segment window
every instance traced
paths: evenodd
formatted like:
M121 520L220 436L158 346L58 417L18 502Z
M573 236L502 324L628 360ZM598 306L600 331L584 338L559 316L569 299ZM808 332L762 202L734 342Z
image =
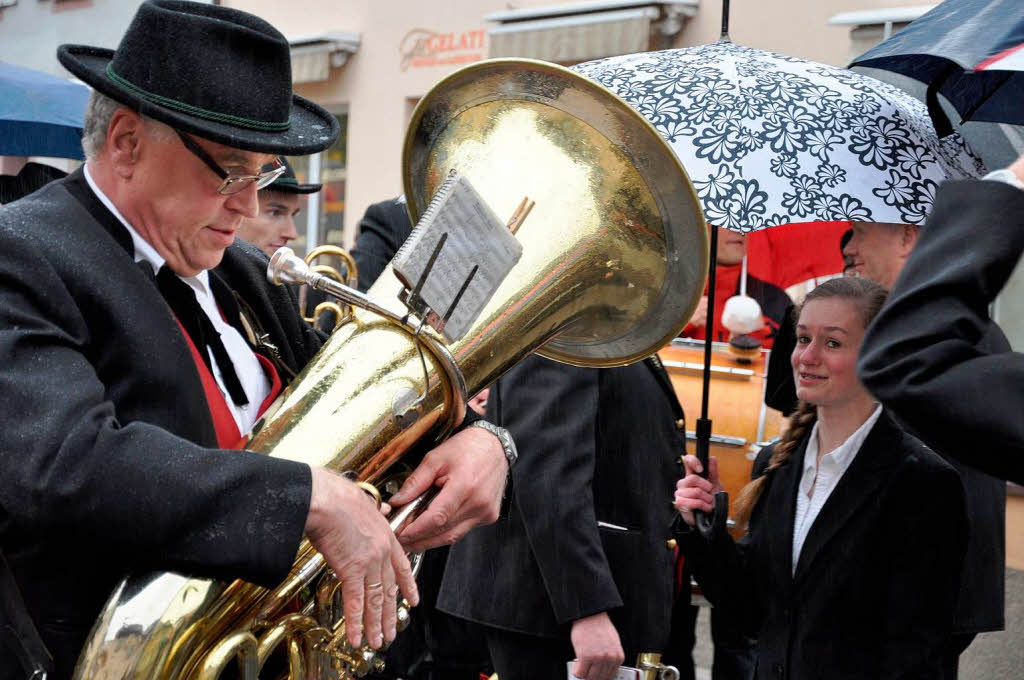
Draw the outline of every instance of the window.
M336 114L340 128L339 136L333 145L324 151L310 156L289 158L300 183L320 182L324 186L319 193L308 195L296 226L300 236L291 244L297 254L304 255L309 249L308 237L311 223L314 229L315 245L330 244L343 246L342 234L345 205L345 192L347 161L347 112Z

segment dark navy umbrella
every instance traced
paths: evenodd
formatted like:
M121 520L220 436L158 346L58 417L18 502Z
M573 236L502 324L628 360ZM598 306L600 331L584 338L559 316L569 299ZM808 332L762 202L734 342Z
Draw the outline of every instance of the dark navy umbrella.
M90 91L87 86L48 74L0 62L0 156L37 156L83 159L81 142L84 111Z
M951 131L950 120L941 112L936 95L941 94L949 101L963 120L1024 125L1024 72L1009 70L974 71L975 67L993 56L1024 42L1024 3L1019 0L947 0L890 38L854 60L850 66L891 71L923 83L926 87L926 102L940 135Z

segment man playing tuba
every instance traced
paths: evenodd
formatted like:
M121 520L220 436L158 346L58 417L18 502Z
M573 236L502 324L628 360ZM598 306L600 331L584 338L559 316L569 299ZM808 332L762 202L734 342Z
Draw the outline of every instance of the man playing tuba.
M68 177L0 210L0 388L5 411L0 437L0 544L43 640L54 657L55 678L69 678L84 639L115 583L128 570L160 568L273 585L287 574L304 533L342 579L349 643L378 647L395 636L395 602L400 592L415 605L417 591L403 549L369 497L353 483L320 467L234 450L281 388L314 354L323 340L298 318L292 293L265 283L266 257L234 237L241 219L257 215L257 190L280 175L279 154L309 154L329 147L339 132L334 116L291 92L288 42L275 28L251 15L221 6L154 0L142 4L116 52L85 46L62 45L57 56L67 69L95 88L85 119L85 166ZM409 482L418 489L443 481L442 493L406 533L417 546L454 542L474 525L496 519L508 466L498 438L479 427L461 431L425 457ZM18 677L16 656L0 647L0 678Z

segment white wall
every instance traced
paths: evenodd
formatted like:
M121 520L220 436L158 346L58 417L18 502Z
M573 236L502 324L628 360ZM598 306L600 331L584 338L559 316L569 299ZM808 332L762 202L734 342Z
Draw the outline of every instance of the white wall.
M0 10L0 60L14 64L64 77L71 75L60 66L55 55L59 44L84 44L115 49L142 0L65 0L61 2L54 0L20 0L16 5Z

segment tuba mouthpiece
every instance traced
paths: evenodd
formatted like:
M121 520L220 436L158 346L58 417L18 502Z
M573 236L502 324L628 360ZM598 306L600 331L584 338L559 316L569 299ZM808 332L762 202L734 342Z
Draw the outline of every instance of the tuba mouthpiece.
M297 256L291 248L285 246L278 249L271 258L268 266L267 273L268 280L276 285L300 283L308 283L312 273L305 261Z

